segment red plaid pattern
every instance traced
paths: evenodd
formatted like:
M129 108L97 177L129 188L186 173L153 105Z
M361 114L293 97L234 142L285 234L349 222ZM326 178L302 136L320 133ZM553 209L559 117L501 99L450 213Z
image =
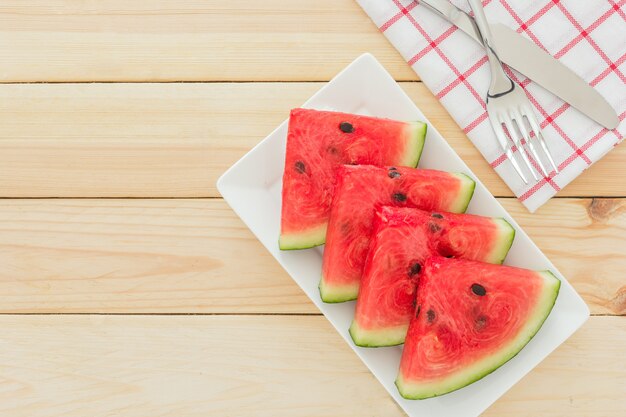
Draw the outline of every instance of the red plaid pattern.
M598 90L618 112L620 123L617 129L610 131L593 122L519 73L507 69L510 76L524 88L533 106L560 171L529 185L523 184L503 155L488 122L484 101L490 78L486 57L481 47L463 33L414 0L356 0L446 108L486 159L530 211L535 210L620 142L626 135L626 21L626 0L544 0L529 2L522 0L482 0L490 21L498 21L511 27L557 58ZM468 11L465 0L452 0L454 4Z

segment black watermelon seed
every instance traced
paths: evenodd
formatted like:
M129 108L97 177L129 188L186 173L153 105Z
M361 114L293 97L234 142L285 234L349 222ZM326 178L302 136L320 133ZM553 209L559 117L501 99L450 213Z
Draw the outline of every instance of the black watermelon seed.
M431 309L429 309L426 314L427 314L427 321L428 323L432 323L435 319L436 315L434 311Z
M454 255L447 255L444 257L449 258L454 258Z
M419 263L415 263L411 265L409 269L409 276L413 276L417 274L421 271L421 266Z
M387 168L390 170L397 170L397 168L392 166L392 167Z
M435 233L441 230L442 229L441 226L436 223L432 222L429 222L428 226L430 231L433 233Z
M305 171L305 164L301 161L297 161L295 164L295 168L298 173L304 173Z
M394 193L393 196L393 198L395 201L402 202L406 201L407 197L405 194L401 193Z
M395 170L390 170L388 174L389 177L392 178L400 177L401 176L400 172L399 172Z
M421 310L421 306L417 306L417 308L415 316L417 318L419 315Z
M442 215L439 213L433 213L432 212L431 217L441 219L443 219L443 215Z
M487 322L487 317L483 316L479 316L476 320L475 322L475 326L476 330L481 330L486 326Z
M340 130L345 133L352 133L354 132L354 128L352 124L348 122L341 122L339 126Z
M486 294L486 290L482 285L475 283L473 285L472 283L471 289L473 293L479 296L483 296Z

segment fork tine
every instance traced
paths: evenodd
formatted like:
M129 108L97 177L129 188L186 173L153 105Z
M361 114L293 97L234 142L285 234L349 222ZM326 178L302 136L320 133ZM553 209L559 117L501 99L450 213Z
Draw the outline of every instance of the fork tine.
M550 150L549 150L541 132L540 130L537 135L537 133L534 134L536 135L538 139L540 144L549 160L556 173L559 173L559 170L552 157Z
M525 111L526 118L529 123L534 134L552 166L556 173L559 173L559 170L557 166L554 161L550 151L544 139L539 126L532 112L533 111Z
M518 135L513 125L512 119L507 115L504 119L504 123L507 128L510 137L512 141L517 147L522 158L532 175L536 182L538 178L524 150Z
M501 124L490 117L489 119L493 130L496 135L497 139L510 162L519 176L523 180L524 184L528 184L528 182L516 160L514 156L508 143L509 141L504 132Z
M518 128L532 155L543 172L544 176L549 176L549 174L535 149L534 145L532 144L530 136L524 122L524 120L520 113L516 109L513 114L514 121Z

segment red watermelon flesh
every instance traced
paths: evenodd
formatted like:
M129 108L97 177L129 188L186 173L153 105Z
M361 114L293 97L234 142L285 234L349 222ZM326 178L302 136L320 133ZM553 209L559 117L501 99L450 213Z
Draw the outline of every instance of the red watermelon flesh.
M281 227L279 245L281 249L302 249L324 244L330 208L335 189L336 171L342 164L359 164L411 166L415 167L419 161L426 133L426 124L418 122L406 122L342 113L304 109L293 109L290 115L286 149L285 167L283 177Z
M378 212L370 248L367 257L356 307L354 320L350 328L350 333L356 345L373 347L403 344L414 309L416 287L424 261L434 254L501 264L514 239L514 229L503 219L464 214L441 213L431 213L416 209L384 207Z
M320 295L324 302L342 302L356 299L371 235L376 209L384 205L392 205L402 207L416 207L426 210L461 212L465 211L473 194L475 182L465 175L432 170L425 170L402 167L391 167L387 168L362 165L358 166L344 166L338 169L336 191L331 210L323 258L322 276L320 284Z
M402 397L412 399L422 399L440 395L459 389L489 374L516 355L538 331L549 314L556 300L561 282L549 271L536 271L465 260L434 257L426 260L420 281L416 310L411 322L405 343L396 384Z

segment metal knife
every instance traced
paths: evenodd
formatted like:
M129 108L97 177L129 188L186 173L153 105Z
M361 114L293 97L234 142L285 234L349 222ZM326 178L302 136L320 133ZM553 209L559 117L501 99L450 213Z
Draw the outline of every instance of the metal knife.
M593 88L571 70L533 43L508 27L501 24L490 24L500 59L544 88L562 99L596 122L609 129L615 129L619 123L619 119L615 111L607 101ZM420 0L420 4L424 5L451 23L455 25L477 42L482 44L482 40L473 18L446 0Z

